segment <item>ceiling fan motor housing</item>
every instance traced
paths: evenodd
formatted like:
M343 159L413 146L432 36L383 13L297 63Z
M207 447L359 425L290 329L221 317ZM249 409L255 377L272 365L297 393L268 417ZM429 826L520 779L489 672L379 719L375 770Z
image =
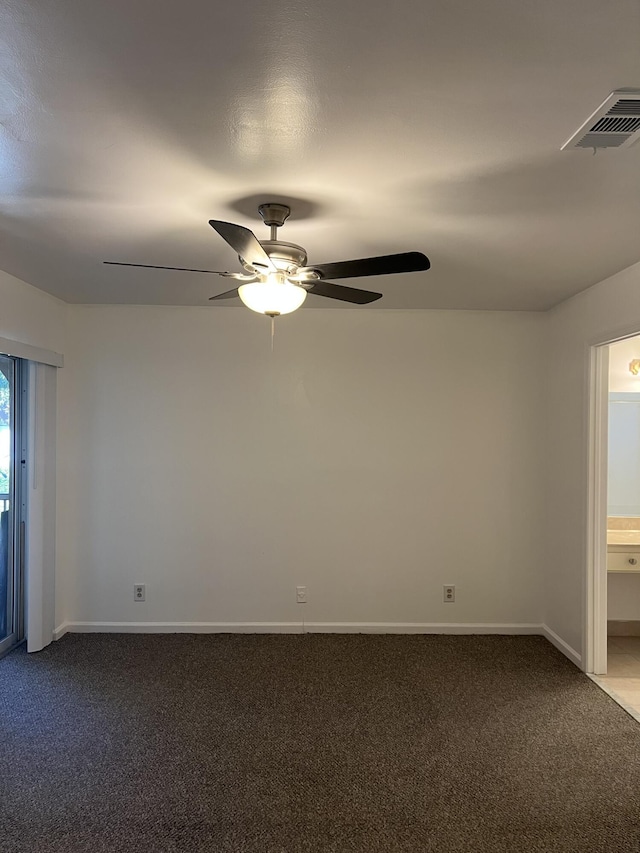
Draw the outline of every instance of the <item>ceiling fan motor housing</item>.
M307 255L304 248L295 244L279 241L270 240L259 242L271 260L278 269L292 275L301 267L306 266L307 260ZM252 265L241 258L241 262L246 270L253 271Z

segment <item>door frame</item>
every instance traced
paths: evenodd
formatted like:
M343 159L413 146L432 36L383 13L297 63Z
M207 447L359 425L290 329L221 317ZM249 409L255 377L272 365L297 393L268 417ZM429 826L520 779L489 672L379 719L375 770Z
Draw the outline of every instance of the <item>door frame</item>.
M607 615L606 530L607 506L608 448L609 343L590 346L589 369L589 445L587 551L586 567L587 573L585 588L586 620L584 659L585 672L604 675L607 670Z

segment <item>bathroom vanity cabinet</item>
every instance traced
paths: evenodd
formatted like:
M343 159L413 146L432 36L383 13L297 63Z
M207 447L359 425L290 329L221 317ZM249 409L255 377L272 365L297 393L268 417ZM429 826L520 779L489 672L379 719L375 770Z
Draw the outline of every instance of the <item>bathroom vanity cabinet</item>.
M640 545L636 546L622 545L608 545L607 550L607 572L636 572L640 573Z

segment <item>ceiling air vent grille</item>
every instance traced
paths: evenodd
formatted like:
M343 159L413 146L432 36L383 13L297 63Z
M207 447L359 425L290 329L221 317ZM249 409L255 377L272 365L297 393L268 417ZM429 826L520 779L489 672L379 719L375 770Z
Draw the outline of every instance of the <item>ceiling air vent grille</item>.
M634 133L640 126L640 117L620 116L606 116L598 121L590 130L591 133L601 132Z
M621 147L628 139L628 134L602 133L587 133L576 143L574 147L585 148L591 149L601 147Z
M576 148L589 149L629 147L640 137L640 90L632 91L614 91L560 149L562 150Z
M622 114L632 116L640 116L640 98L635 100L627 99L621 99L606 113L609 115L615 115Z

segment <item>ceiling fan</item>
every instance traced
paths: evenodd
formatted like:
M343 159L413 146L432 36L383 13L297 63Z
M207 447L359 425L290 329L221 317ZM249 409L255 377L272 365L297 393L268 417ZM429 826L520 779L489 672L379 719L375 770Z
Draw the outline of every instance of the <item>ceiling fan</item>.
M211 219L208 224L235 250L246 273L238 273L108 261L104 264L216 274L242 282L235 289L210 297L210 302L239 296L245 305L255 311L273 317L292 312L301 306L308 293L355 304L367 304L381 298L381 293L341 285L325 280L330 277L339 279L429 270L430 260L421 252L409 252L362 259L307 266L307 255L304 247L279 240L277 231L290 215L290 207L277 203L266 203L259 206L258 211L264 222L271 229L269 240L259 241L252 231L240 225Z

